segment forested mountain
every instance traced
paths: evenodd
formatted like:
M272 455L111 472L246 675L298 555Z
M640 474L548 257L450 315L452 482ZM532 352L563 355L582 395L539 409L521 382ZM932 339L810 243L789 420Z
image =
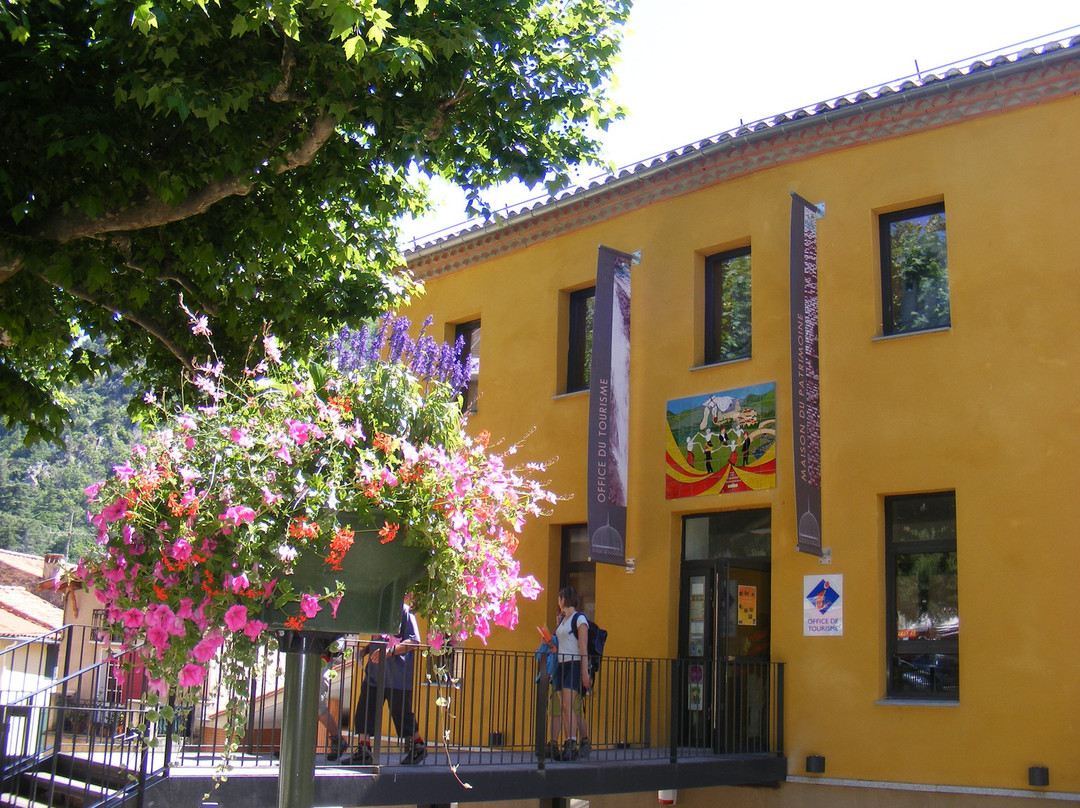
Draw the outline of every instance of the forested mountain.
M65 553L72 559L80 557L94 542L95 533L86 520L87 504L84 488L106 477L113 465L122 464L139 431L125 411L132 394L119 378L104 378L84 385L70 393L76 403L71 407L72 425L65 434L66 450L42 441L30 446L24 445L25 429L0 430L0 548L41 555L54 552Z

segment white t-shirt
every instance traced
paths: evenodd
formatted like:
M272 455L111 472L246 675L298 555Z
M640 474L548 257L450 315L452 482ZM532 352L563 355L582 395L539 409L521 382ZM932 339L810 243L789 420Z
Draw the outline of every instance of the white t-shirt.
M577 611L572 615L559 623L556 632L558 643L559 662L564 662L580 660L584 650L579 648L577 632L572 632L571 628L575 621L575 615L578 631L583 626L587 629L589 624L585 615Z

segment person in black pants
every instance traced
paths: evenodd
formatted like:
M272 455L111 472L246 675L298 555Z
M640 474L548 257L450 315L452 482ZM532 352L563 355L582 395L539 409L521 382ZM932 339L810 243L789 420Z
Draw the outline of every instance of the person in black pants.
M402 605L401 630L394 636L383 635L376 637L365 647L358 650L359 655L368 657L355 713L353 726L358 734L357 750L348 761L348 765L371 765L374 761L369 738L380 730L376 723L378 712L378 686L382 677L384 701L389 705L393 722L398 734L407 744L407 750L400 762L404 765L419 764L426 756L426 745L420 733L412 707L412 690L414 678L414 651L420 645L417 621L407 605Z

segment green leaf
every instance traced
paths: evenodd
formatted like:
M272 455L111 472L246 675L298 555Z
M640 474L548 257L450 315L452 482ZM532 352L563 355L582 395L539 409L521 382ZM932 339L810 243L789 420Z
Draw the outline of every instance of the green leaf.
M367 51L367 44L363 36L357 35L347 38L343 44L343 49L347 58L351 60L357 60L365 55Z

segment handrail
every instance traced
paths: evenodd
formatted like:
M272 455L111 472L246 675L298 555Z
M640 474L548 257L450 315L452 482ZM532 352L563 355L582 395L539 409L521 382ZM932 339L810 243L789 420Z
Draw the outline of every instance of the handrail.
M30 646L49 641L46 639L53 635L62 635L67 631L74 627L72 623L64 625L39 636L20 641L10 646L0 649L0 666L4 656L11 655ZM60 644L60 637L58 636L56 640L56 644Z
M33 778L51 794L63 785L78 792L75 799L87 808L124 805L132 797L141 803L147 787L167 776L166 759L152 753L140 728L146 726L146 707L132 696L134 680L130 676L123 684L116 684L112 669L121 654L105 649L96 639L98 629L89 626L69 625L4 650L3 666L6 689L0 696L0 790L12 794L22 779ZM139 772L134 782L127 776L128 772Z
M743 659L714 666L703 660L605 657L592 692L573 708L584 712L585 728L578 742L598 760L678 762L728 755L783 756L783 664ZM111 665L115 652L92 664L80 651L79 626L60 639L64 655L53 662L54 677L44 684L34 680L42 671L27 654L28 692L0 694L22 717L2 729L26 741L21 759L61 752L108 752L141 781L143 790L157 778L167 776L166 764L211 769L220 762L222 750L221 709L212 687L195 703L173 704L175 719L146 722L141 681L130 678L113 689ZM460 648L438 658L424 647L416 653L408 703L429 746L426 765L447 761L467 767L514 764L544 769L562 746L549 744L569 722L559 716L543 669L532 652ZM267 774L276 773L282 718L281 658L269 657L265 671L251 677L252 704L245 737L231 764L238 769L266 768ZM357 640L348 639L346 648L352 651L328 686L328 701L351 748L343 760L328 761L325 730L318 740L317 768L346 765L357 748L358 721L354 718L365 667L355 655ZM399 766L404 752L386 699L377 702L371 764L378 766ZM139 760L142 735L132 730L145 726L150 735L164 735L165 744ZM0 759L0 776L9 776L21 761ZM86 650L100 657L107 650L84 635Z

